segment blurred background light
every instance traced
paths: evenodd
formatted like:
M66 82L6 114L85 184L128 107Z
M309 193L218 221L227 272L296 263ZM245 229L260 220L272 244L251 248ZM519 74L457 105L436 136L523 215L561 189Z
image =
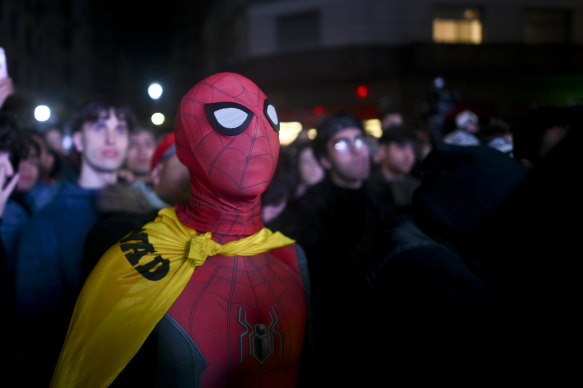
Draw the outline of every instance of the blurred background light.
M298 122L281 122L280 125L279 137L281 145L287 145L291 143L295 140L302 129L302 124Z
M152 114L151 118L151 122L155 125L159 126L163 124L165 121L165 115L159 112L155 112L157 113Z
M158 83L152 83L148 88L148 94L152 99L157 100L162 96L163 90L162 86Z
M71 148L72 148L73 144L72 136L67 134L68 135L63 136L62 144L65 151L66 152L68 153Z
M51 111L50 108L46 105L39 105L35 107L34 112L34 116L37 121L42 122L48 121L51 115Z
M381 123L379 119L367 119L369 120L365 120L364 124L366 133L376 137L379 138L381 137L382 133Z
M368 95L368 88L364 85L359 85L356 90L356 92L359 98L363 99L367 97Z
M314 128L312 128L308 130L307 134L309 139L314 140L317 135L317 130Z
M445 86L445 82L443 78L441 77L436 77L434 80L434 84L435 88L440 89L444 87Z

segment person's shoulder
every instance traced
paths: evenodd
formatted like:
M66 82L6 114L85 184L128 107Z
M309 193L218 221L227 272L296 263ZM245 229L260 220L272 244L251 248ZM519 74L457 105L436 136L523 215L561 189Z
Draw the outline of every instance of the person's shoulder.
M322 194L322 193L326 193L330 191L331 182L329 178L325 177L325 178L318 182L318 183L311 185L307 188L302 196L303 197L307 194L312 196Z
M326 182L322 181L308 187L304 192L304 193L288 202L288 205L286 206L286 210L298 211L302 211L304 209L313 209L323 205L326 201L326 199L329 195L329 188Z
M66 180L59 183L56 188L56 192L54 194L54 202L58 203L60 201L88 192L88 190L81 187L75 182Z
M13 217L19 218L22 217L28 217L28 213L23 205L17 201L10 199L6 202L4 213L0 219L4 220L3 222Z
M371 172L367 180L365 181L369 184L368 185L374 188L376 188L383 187L386 180L385 181L381 168L376 168L378 169L371 170Z
M378 212L381 219L383 219L397 210L397 207L394 202L389 186L382 188L375 186L371 182L365 181L361 187L362 192L368 206L373 208Z
M63 182L51 200L36 213L31 217L31 224L53 224L73 218L77 218L81 216L80 211L87 208L87 204L92 203L91 200L94 196L94 190L88 190L82 188L73 182Z

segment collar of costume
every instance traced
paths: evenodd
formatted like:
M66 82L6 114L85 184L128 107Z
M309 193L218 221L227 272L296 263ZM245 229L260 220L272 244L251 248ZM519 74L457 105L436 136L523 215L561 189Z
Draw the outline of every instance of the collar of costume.
M294 243L294 241L278 232L273 233L267 227L248 237L222 244L213 241L211 232L200 234L180 222L173 208L161 209L156 220L145 225L140 231L130 233L107 251L98 263L87 280L77 301L66 338L51 383L51 387L108 387L135 355L156 325L178 297L190 279L196 267L202 265L208 257L216 255L231 256L252 256Z
M249 236L259 231L263 226L261 218L261 204L259 195L246 200L238 199L230 199L214 194L199 183L195 181L191 183L191 197L187 205L176 205L176 212L179 219L183 224L193 229L201 231L208 231L212 233L215 240L221 239L221 236Z

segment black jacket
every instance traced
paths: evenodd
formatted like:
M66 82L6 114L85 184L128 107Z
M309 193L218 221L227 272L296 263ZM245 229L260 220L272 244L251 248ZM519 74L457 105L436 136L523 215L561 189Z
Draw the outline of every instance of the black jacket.
M354 305L358 303L359 288L364 282L363 273L356 271L350 262L351 252L358 248L358 244L362 238L380 225L393 212L393 204L381 202L365 183L360 189L344 189L333 184L327 177L321 182L309 188L297 202L289 204L282 214L273 222L265 226L274 230L278 230L296 240L305 250L310 276L313 328L313 353L303 356L309 368L307 380L317 386L324 384L348 384L352 378L359 382L359 374L353 375L359 369L354 366L359 357L352 353L353 338L346 333L353 333L352 328L360 323L360 318L355 312ZM339 373L337 366L347 362L347 356L352 367Z
M381 232L363 241L363 254L355 259L368 275L370 289L362 313L371 324L372 332L376 333L374 346L385 349L381 357L374 357L366 364L370 366L370 375L379 377L378 371L383 370L382 377L394 382L422 380L426 382L459 383L474 376L488 375L488 344L490 336L488 288L480 253L489 242L485 233L494 218L501 210L507 198L522 183L528 170L517 161L496 150L481 146L465 147L438 145L424 161L422 183L414 194L412 207L389 221Z

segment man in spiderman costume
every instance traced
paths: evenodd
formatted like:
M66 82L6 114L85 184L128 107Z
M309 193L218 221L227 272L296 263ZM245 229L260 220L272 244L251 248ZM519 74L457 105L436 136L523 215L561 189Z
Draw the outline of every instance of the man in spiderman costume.
M190 172L192 195L189 204L160 210L157 219L123 238L104 254L89 277L77 302L66 339L51 383L53 387L134 386L213 387L222 386L295 387L306 326L308 285L305 258L301 249L291 239L263 227L260 216L260 195L267 187L275 171L279 152L279 123L276 111L262 91L249 79L235 73L218 73L205 78L188 91L179 105L175 126L177 155Z

